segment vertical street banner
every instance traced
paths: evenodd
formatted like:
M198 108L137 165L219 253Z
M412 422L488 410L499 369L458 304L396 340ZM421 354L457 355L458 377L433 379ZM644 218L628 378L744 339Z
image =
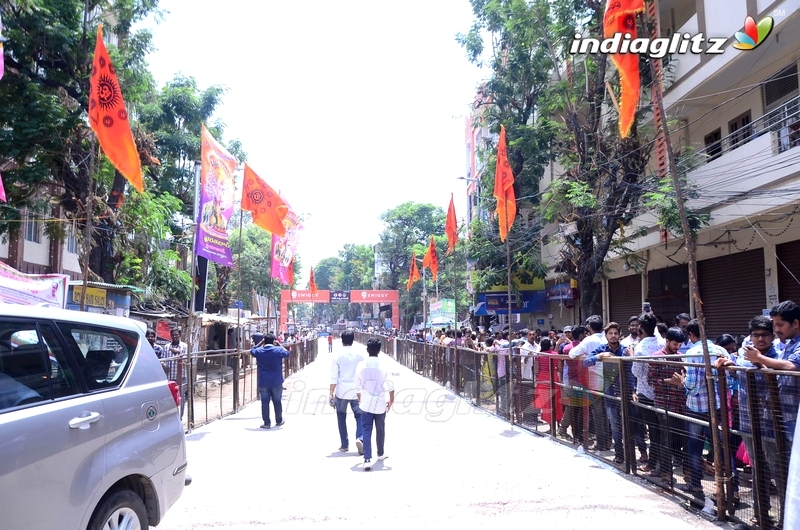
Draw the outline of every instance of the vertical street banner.
M290 268L293 267L293 259L299 240L300 231L303 227L297 214L290 209L283 221L286 231L285 235L280 237L273 234L272 241L271 277L276 278L283 284L290 285L291 281L291 275Z
M196 254L224 266L230 267L234 265L227 230L228 222L233 212L234 202L234 173L237 163L236 159L218 143L203 125L201 134L202 144L201 154L202 164L200 180L197 227L195 244Z

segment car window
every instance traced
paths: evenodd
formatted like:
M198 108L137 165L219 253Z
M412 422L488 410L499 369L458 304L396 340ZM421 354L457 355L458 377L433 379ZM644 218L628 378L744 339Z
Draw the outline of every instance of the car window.
M100 390L119 386L128 370L139 342L139 335L133 332L124 331L79 323L61 322L57 324L74 353L89 390Z
M36 403L45 402L79 393L81 387L51 327L47 323L37 326L35 322L20 320L13 320L0 323L0 410Z

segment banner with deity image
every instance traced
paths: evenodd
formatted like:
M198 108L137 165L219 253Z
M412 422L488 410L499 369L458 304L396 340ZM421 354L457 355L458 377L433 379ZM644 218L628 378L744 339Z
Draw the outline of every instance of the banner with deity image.
M237 165L236 159L218 143L203 125L202 130L202 162L200 182L200 191L195 248L197 256L202 256L221 265L230 267L234 264L228 238L227 225L234 209L234 172Z
M290 210L283 220L286 231L284 236L280 237L273 234L272 241L271 277L278 279L283 284L289 285L291 282L291 274L290 269L293 265L293 259L299 240L299 234L303 227L299 217L294 211Z

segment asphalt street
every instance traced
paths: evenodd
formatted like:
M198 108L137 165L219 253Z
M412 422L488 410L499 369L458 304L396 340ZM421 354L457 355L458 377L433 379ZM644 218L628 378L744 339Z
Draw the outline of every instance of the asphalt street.
M395 406L386 418L386 453L390 457L366 472L354 444L354 418L347 418L351 434L350 453L340 453L335 411L327 404L331 357L322 338L318 360L284 383L284 427L261 430L260 402L253 403L237 414L205 425L188 435L189 473L194 480L158 527L162 530L213 528L238 529L280 528L284 529L395 528L519 528L532 525L537 528L579 529L594 528L713 529L717 526L685 510L681 504L595 460L572 449L527 432L479 410L444 389L389 359L397 392ZM334 356L341 346L335 341Z

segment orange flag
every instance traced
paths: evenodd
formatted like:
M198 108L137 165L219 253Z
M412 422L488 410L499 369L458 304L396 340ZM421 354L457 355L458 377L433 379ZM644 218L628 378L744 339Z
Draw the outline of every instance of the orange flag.
M241 204L241 209L252 212L254 224L280 237L285 235L286 229L283 220L288 213L289 209L279 195L245 163Z
M458 230L453 198L453 194L451 194L451 199L448 210L445 230L448 240L448 250L447 255L449 255L453 250L457 242Z
M143 192L144 188L140 159L132 134L124 101L116 74L103 41L101 23L97 30L97 37L90 82L89 117L90 126L96 134L102 150L116 168L138 192Z
M639 98L640 88L639 55L635 53L619 53L610 55L620 74L621 96L619 112L619 127L620 135L623 139L629 135L634 119ZM644 0L607 0L607 5L603 21L605 38L612 38L616 33L630 34L632 39L637 38L636 14L644 12Z
M493 194L497 201L496 212L498 216L499 228L501 240L505 242L516 215L516 199L513 187L514 181L514 177L508 161L506 144L505 127L501 125L500 137L498 144L494 190Z
M406 287L409 292L413 284L421 278L420 273L417 267L416 262L416 256L415 252L412 252L412 257L411 264L408 281Z
M293 289L294 283L294 260L293 257L288 267L288 271L289 275L288 280L288 286Z
M431 236L428 250L426 252L423 259L423 267L429 267L432 273L432 279L435 281L438 275L438 258L435 244L433 235Z
M315 295L316 295L318 291L314 275L313 266L310 270L309 289L311 291L312 295L312 300Z

